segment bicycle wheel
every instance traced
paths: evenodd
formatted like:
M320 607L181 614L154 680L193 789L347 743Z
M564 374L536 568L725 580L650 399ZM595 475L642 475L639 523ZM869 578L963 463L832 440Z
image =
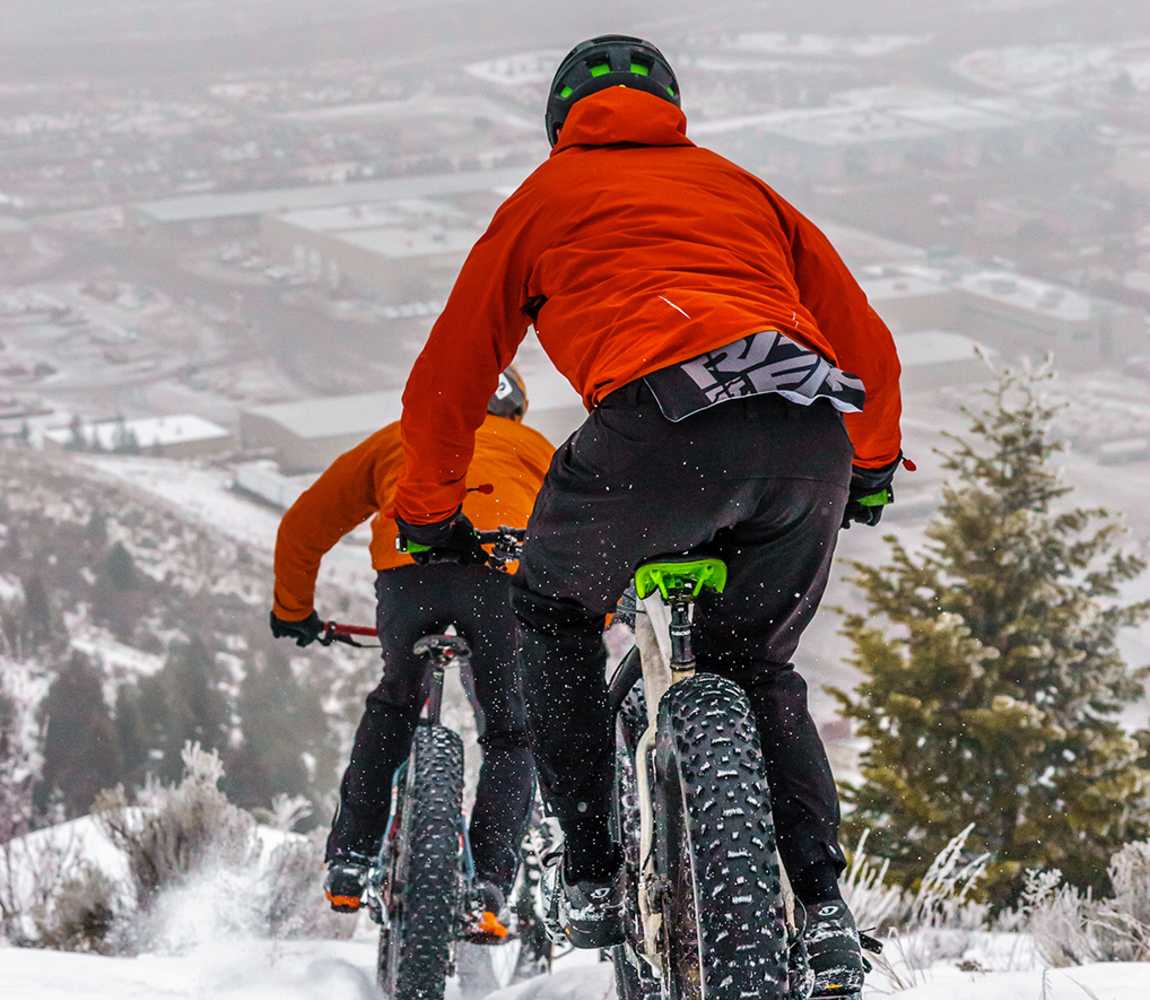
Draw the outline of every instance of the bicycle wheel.
M393 1000L442 1000L460 905L459 820L462 805L463 747L459 735L443 727L420 725L415 735L402 802L396 860L392 868L390 927L380 938L379 987Z
M745 694L732 681L714 675L698 674L672 687L660 705L656 744L656 815L659 870L665 879L662 897L664 950L671 1000L783 1000L788 988L786 928L775 833L758 734Z

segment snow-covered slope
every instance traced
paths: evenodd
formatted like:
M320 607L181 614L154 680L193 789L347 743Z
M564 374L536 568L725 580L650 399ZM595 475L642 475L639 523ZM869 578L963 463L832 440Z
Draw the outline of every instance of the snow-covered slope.
M366 1000L378 1000L373 984L374 944L369 939L349 942L217 942L181 957L147 955L137 958L112 958L34 950L0 949L0 994L7 1000L238 1000ZM923 985L897 995L902 1000L1127 1000L1146 995L1150 964L1108 964L1062 970L1000 973L939 972ZM614 1000L614 983L610 966L579 964L490 995L490 1000ZM891 995L886 984L878 983L867 991L867 1000ZM449 983L448 1000L459 1000L459 984Z

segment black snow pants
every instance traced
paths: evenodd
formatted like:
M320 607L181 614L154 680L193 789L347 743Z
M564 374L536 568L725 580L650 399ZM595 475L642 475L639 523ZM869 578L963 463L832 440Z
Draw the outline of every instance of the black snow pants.
M846 499L853 451L840 414L825 402L803 407L769 394L725 402L674 424L663 417L649 388L640 380L611 393L555 455L530 519L524 558L512 586L532 747L545 799L564 830L573 877L603 877L594 859L608 857L608 820L614 731L607 709L602 624L641 561L706 545L728 563L727 591L700 599L696 646L699 669L731 677L746 691L760 729L783 863L793 877L817 864L841 872L844 858L838 842L839 806L830 766L807 704L806 686L790 660L823 595Z
M381 572L377 575L378 623L384 663L382 679L368 697L340 789L340 800L327 846L328 861L351 853L376 854L389 816L393 773L408 755L424 697L425 662L413 654L412 647L421 636L454 626L471 648L471 666L483 760L469 828L477 875L509 891L516 873L520 843L530 815L535 777L527 741L523 702L514 657L515 634L506 575L482 567L450 565L407 566Z

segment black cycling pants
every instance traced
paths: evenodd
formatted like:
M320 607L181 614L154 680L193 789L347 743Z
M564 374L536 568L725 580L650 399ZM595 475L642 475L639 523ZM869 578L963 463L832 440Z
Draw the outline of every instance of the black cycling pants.
M412 647L421 636L454 626L471 648L471 674L480 711L477 716L483 760L469 828L478 876L509 890L517 869L519 847L531 810L534 778L514 653L514 621L509 605L508 576L482 567L439 565L426 567L408 566L381 572L377 575L378 621L384 664L382 679L368 697L340 789L340 803L327 844L328 860L352 853L375 855L390 812L392 773L407 757L424 698L425 661L413 654Z
M702 597L697 608L696 649L699 669L732 677L746 690L760 729L782 858L792 877L816 863L844 864L837 838L839 806L830 766L807 705L806 686L790 660L824 593L847 494L853 452L840 415L826 402L803 407L769 394L733 400L673 424L663 417L649 389L640 380L609 395L555 455L529 524L524 560L512 586L533 751L545 800L565 831L569 848L590 861L607 854L606 835L612 765L613 729L606 707L605 656L600 627L642 560L705 546L728 562L729 580L724 595Z

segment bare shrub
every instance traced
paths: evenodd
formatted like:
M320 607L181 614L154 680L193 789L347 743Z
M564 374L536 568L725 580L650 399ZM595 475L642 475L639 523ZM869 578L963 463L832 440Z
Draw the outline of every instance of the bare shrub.
M860 886L865 887L861 897L866 903L868 892L876 905L888 907L889 955L876 964L897 989L908 989L920 982L922 972L938 960L962 958L972 945L975 933L988 927L990 906L973 898L972 892L985 872L989 857L985 854L971 858L966 851L966 842L974 828L970 825L950 841L931 863L921 881L918 891L908 899L905 893L884 899L881 883L882 867L876 870L864 860L864 869L869 865L870 876L859 874Z
M121 891L105 873L91 864L81 864L77 870L62 882L50 901L36 918L36 943L41 946L59 950L113 954L121 949L117 940L119 930L118 917L123 904Z
M324 869L324 853L321 841L318 836L307 838L298 836L290 838L274 849L265 865L263 907L269 936L278 938L322 937L329 938L346 938L353 934L356 922L332 911L318 888L322 880Z
M867 829L860 837L851 856L851 861L840 882L840 888L844 899L848 904L859 927L880 932L905 920L910 911L910 904L907 892L897 885L886 884L890 863L885 860L878 865L866 854L866 844L870 833Z
M80 866L80 849L72 827L61 829L50 829L0 843L0 936L14 944L31 944L36 942L39 923L45 919L45 910L59 893L62 886Z
M99 825L125 856L128 870L128 903L121 913L123 933L116 939L127 947L180 951L215 940L239 937L348 936L354 929L354 921L338 920L327 908L320 890L324 861L320 841L285 832L308 815L301 801L280 795L267 815L282 830L265 835L283 839L268 853L254 817L230 802L219 788L225 774L218 755L189 744L183 750L184 776L177 786L148 788L138 807L128 807L121 790L105 794L100 801Z
M1112 857L1107 870L1114 896L1099 900L1089 891L1083 893L1064 883L1059 871L1028 871L1021 908L1040 953L1051 966L1064 967L1095 962L1142 962L1150 960L1150 841L1127 844Z
M219 756L194 744L186 744L182 754L185 771L181 783L171 788L150 788L139 807L128 807L122 788L102 795L96 804L99 826L126 857L135 907L146 914L153 906L162 890L184 885L190 876L212 868L226 867L240 871L253 869L259 861L259 845L254 817L230 803L219 787L224 771Z
M314 810L310 801L302 795L288 795L283 793L275 795L272 799L270 808L255 808L252 813L260 823L273 829L285 832L291 832L302 822L311 816Z

